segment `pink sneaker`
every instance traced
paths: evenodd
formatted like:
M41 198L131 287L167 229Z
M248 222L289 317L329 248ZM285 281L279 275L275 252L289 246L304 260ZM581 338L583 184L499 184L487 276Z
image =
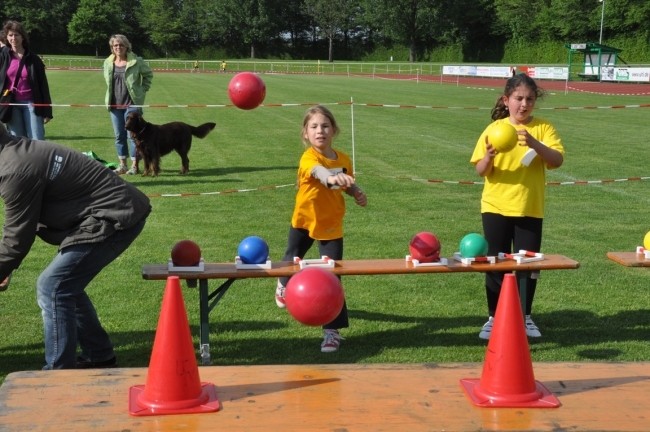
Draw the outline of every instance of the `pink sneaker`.
M340 341L345 339L339 334L338 330L332 329L326 329L324 333L324 339L321 345L321 352L334 352L338 350L340 345Z
M285 297L284 299L285 293L285 287L281 284L279 280L278 279L277 286L275 296L276 303L279 308L286 308Z

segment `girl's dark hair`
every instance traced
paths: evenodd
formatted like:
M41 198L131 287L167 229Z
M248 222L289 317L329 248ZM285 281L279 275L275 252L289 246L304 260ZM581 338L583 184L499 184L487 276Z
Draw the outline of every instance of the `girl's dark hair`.
M22 25L17 21L9 20L4 23L3 28L5 40L9 30L13 32L18 33L22 36L22 45L24 49L29 49L29 38L27 33ZM6 44L9 45L11 44Z
M498 98L494 107L491 112L492 121L509 117L509 113L503 100L504 95L507 99L519 86L524 86L534 91L536 95L536 98L541 98L545 95L545 91L537 85L534 79L523 73L511 77L507 82L503 92Z

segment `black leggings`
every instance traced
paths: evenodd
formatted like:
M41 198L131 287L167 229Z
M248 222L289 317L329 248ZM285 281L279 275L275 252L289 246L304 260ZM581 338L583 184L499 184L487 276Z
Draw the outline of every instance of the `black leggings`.
M313 244L315 240L309 236L308 230L295 228L291 226L289 232L288 245L282 261L293 261L294 257L304 258L304 257ZM331 240L318 240L319 253L335 260L341 260L343 257L343 238ZM348 316L346 302L344 301L343 308L338 316L331 322L323 326L323 329L337 329L349 327ZM279 279L282 285L286 287L290 277L281 277Z
M509 217L493 213L483 213L482 218L484 234L488 244L488 256L496 256L499 252L510 253L525 250L539 253L541 245L543 219L530 217ZM505 272L486 272L486 290L489 315L494 317ZM530 315L536 288L537 280L528 278L526 284L526 315Z

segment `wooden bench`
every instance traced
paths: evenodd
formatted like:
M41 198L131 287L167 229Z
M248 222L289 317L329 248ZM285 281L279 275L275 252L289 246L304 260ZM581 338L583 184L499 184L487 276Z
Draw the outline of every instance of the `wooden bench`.
M560 401L561 407L554 409L524 408L478 408L472 405L459 384L460 379L481 377L484 363L276 365L199 367L200 380L216 384L220 410L214 413L132 417L128 413L129 387L146 384L147 368L128 368L93 370L26 371L10 373L0 388L0 429L7 432L40 431L217 431L221 432L258 431L302 432L307 431L388 431L421 432L437 430L462 431L636 431L647 430L650 425L650 363L603 362L533 363L535 378L545 385Z
M608 258L616 262L625 266L632 267L650 267L650 259L645 258L644 254L640 254L633 252L610 252L606 254Z
M170 272L167 265L143 265L141 274L145 280L164 280L173 275L187 281L189 287L195 287L198 280L200 312L200 351L203 365L210 365L209 336L209 314L227 291L235 280L250 278L276 278L284 276L290 277L302 269L292 262L273 262L270 269L257 269L251 270L237 269L235 263L205 263L203 272ZM401 259L355 260L345 260L335 261L335 267L328 270L337 275L376 275L399 274L450 273L502 271L509 272L516 271L522 309L525 310L526 294L526 280L532 273L544 270L577 269L580 263L560 255L544 255L544 260L518 264L511 259L499 260L495 264L485 263L463 264L450 257L446 266L416 266L411 262ZM210 293L208 287L209 279L227 279L217 289Z

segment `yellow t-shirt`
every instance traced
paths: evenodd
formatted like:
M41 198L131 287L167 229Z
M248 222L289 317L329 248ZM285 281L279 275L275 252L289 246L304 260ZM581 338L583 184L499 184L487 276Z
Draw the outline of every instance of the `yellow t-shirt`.
M543 218L545 199L546 169L553 169L542 161L537 155L528 166L522 165L520 161L530 147L517 145L511 152L499 153L494 157L494 166L490 174L485 177L485 183L481 203L481 213L495 213L507 216L519 217L523 216ZM514 126L517 130L526 129L531 136L548 146L560 152L564 157L564 150L561 140L554 127L548 121L534 117L528 125ZM470 161L474 166L483 158L486 152L485 145L485 138L492 124L480 136ZM493 124L510 121L508 118L496 120Z
M318 240L331 240L343 237L342 219L345 213L345 201L342 195L344 188L328 188L317 179L311 176L311 172L315 165L320 165L327 169L334 175L341 172L353 176L350 159L346 154L335 150L338 159L333 160L325 157L310 147L301 158L298 173L299 190L296 197L296 203L291 225L295 228L308 230L311 238Z

